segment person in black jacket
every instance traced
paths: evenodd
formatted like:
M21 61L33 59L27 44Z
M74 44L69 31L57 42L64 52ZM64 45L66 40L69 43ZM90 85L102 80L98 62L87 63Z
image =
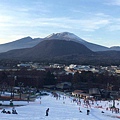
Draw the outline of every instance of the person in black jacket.
M46 116L48 116L49 108L46 110Z
M6 110L4 109L0 112L2 113L6 113Z
M87 115L89 115L90 110L87 110Z

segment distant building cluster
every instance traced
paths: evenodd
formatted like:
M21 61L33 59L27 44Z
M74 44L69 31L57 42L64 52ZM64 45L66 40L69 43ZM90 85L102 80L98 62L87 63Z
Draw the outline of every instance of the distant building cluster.
M69 66L65 66L65 70L67 73L71 73L74 74L76 72L82 73L80 72L85 71L90 71L94 73L103 73L107 72L111 75L120 75L120 66L105 66L107 67L102 66L98 66L84 65L80 65L70 64Z
M34 69L44 71L47 69L63 69L64 72L66 72L66 74L70 74L68 73L74 74L76 72L82 73L80 72L85 71L90 71L94 73L103 73L107 72L111 75L120 75L120 66L100 66L84 65L80 65L72 64L68 65L60 64L55 64L49 63L49 65L42 64L38 63L31 62L28 62L24 63L15 64L12 66L8 65L4 66L1 65L0 67L0 71L7 71L12 70L14 71L19 70L23 68L27 69L28 70L32 70Z

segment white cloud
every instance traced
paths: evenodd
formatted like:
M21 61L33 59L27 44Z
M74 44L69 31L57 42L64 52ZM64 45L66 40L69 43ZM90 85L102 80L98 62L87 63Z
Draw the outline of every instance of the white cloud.
M26 29L30 29L31 27L35 28L36 27L48 28L65 29L75 29L83 31L94 31L100 29L100 28L108 26L110 24L110 20L109 16L104 14L105 13L99 13L95 14L91 13L86 13L90 15L81 18L77 18L61 17L54 17L49 15L48 13L51 13L50 9L51 7L51 5L45 5L41 2L38 1L40 0L36 0L31 3L25 4L26 5L23 4L12 7L8 5L6 5L7 9L6 10L4 6L0 5L2 10L4 11L0 11L0 17L1 19L2 17L6 17L7 18L2 19L2 23L0 18L0 20L0 31L3 29L7 28L12 30L13 29L21 29L21 32L23 28ZM80 10L75 10L75 12L80 12L78 11ZM2 13L5 13L5 16L2 15ZM32 4L32 6L30 5L29 7L29 4ZM80 11L81 13L82 11L82 10Z
M109 24L110 22L110 21L106 19L92 18L88 20L89 19L78 20L80 19L64 18L37 18L39 19L35 19L24 21L18 21L15 23L12 24L18 26L34 27L38 27L36 26L43 27L51 27L62 28L75 29L79 29L84 31L88 30L86 31L93 31L97 29L101 29L100 28L105 26Z
M106 29L109 31L119 31L120 29L120 18L111 18L111 22L109 26L108 25Z
M9 16L4 15L0 15L0 23L5 23L11 21L12 18Z
M29 29L31 27L41 27L45 28L44 27L60 29L62 28L63 29L78 29L82 31L94 31L103 27L105 27L105 26L110 24L110 23L109 19L98 17L94 16L96 17L94 17L90 19L77 19L61 17L51 18L52 17L44 18L31 18L21 19L18 17L14 17L10 19L10 22L8 19L8 22L3 21L1 25L0 23L1 28L0 29L4 29L2 27L6 27L11 28L12 31L12 28L17 29L19 28L24 29L22 28L27 29Z
M119 31L120 29L120 24L118 25L112 25L107 29L110 31Z
M106 0L108 1L104 4L110 5L113 5L120 6L120 0Z

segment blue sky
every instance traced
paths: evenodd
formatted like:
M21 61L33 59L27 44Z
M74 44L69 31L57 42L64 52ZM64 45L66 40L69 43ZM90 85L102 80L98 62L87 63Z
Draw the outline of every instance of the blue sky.
M42 38L48 36L49 34L63 32L69 32L73 33L83 39L90 42L109 47L112 46L120 46L120 0L0 0L0 44L5 43L19 39L23 37L30 36L33 38L40 37Z

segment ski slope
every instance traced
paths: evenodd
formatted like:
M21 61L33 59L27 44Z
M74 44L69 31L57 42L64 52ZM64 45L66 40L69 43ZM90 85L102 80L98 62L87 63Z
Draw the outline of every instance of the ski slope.
M0 120L119 120L120 114L120 113L112 113L112 111L108 110L105 109L111 105L112 105L112 100L111 102L107 101L100 101L94 102L94 105L91 104L91 101L90 104L92 105L87 108L86 104L85 106L82 99L81 102L81 104L77 104L77 102L73 102L73 100L74 98L67 96L63 95L59 95L61 96L57 98L55 97L50 93L48 94L50 95L38 97L34 102L29 102L29 103L25 101L13 101L13 104L16 105L23 105L25 106L15 107L16 111L17 109L18 114L12 114L0 113ZM12 107L5 107L6 111L12 111ZM48 108L50 109L48 115L49 116L45 116L46 110ZM116 101L116 105L119 109L120 107L120 102L118 101ZM1 101L3 105L4 104L9 104L9 101ZM89 115L87 115L87 109L91 110ZM102 108L97 108L100 106L102 106ZM79 112L80 109L83 112ZM104 111L104 113L101 113L101 111ZM119 102L119 106L118 104ZM1 110L2 112L2 109Z

